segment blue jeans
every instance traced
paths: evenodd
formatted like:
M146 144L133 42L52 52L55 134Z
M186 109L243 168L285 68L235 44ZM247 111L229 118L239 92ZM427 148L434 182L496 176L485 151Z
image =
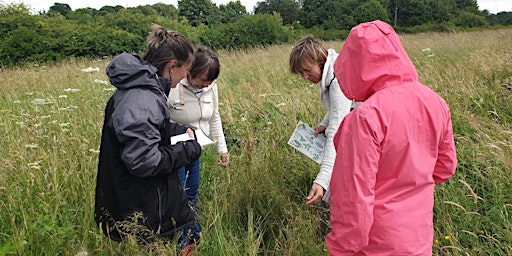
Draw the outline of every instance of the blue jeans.
M179 169L178 172L181 183L191 204L196 211L197 209L197 199L200 182L200 157L196 161Z
M182 185L185 191L190 204L197 213L197 201L198 193L200 182L200 158L194 162L179 169L178 174ZM202 230L201 225L197 219L195 227L187 228L180 232L180 235L178 241L179 246L183 249L187 245L191 243L195 243L199 241Z

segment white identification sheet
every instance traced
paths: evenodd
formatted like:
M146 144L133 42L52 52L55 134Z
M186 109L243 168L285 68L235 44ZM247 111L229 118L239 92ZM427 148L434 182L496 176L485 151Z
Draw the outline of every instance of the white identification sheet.
M204 147L210 145L215 144L215 141L208 137L201 129L198 129L194 131L195 133L196 139L199 144ZM178 142L182 141L195 140L189 136L188 133L184 133L174 136L171 137L171 145L175 145Z
M321 164L322 160L323 160L324 150L327 138L321 134L316 137L314 135L314 130L309 126L303 122L299 121L295 129L288 142L288 144L316 162L316 163Z

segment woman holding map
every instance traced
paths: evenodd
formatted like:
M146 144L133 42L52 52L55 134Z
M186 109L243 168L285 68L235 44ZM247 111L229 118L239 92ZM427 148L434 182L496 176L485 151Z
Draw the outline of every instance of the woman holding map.
M290 54L290 69L293 74L300 74L303 79L308 80L319 85L322 103L327 110L322 122L316 127L314 127L316 137L319 134L325 134L327 138L323 158L319 172L306 199L306 205L312 205L322 198L327 201L327 197L324 198L325 192L328 191L334 162L336 153L333 142L333 138L342 120L351 110L352 102L346 98L342 92L334 75L333 65L338 55L333 49L328 49L319 41L312 36L306 36L298 41L293 48Z

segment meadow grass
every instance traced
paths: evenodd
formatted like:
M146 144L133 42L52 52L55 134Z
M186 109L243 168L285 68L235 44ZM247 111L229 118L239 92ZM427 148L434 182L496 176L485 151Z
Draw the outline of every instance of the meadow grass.
M304 200L319 169L318 165L290 147L287 142L298 120L315 126L325 112L320 103L318 87L290 74L287 60L292 45L282 45L235 52L218 51L222 67L219 79L220 109L231 157L230 167L223 168L214 164L217 157L212 147L203 153L201 185L199 200L199 217L204 227L204 238L197 251L198 255L327 255L322 225L325 208L321 206L305 207ZM93 215L96 170L104 107L113 90L104 72L109 60L73 59L54 65L0 70L0 169L0 255L173 255L176 249L173 245L157 244L143 247L131 242L121 244L108 240L95 225ZM451 107L459 164L455 175L449 182L436 186L434 216L435 237L433 255L512 255L512 29L458 33L433 33L401 36L403 44L417 68L421 82L437 91ZM326 42L328 46L339 52L343 42Z

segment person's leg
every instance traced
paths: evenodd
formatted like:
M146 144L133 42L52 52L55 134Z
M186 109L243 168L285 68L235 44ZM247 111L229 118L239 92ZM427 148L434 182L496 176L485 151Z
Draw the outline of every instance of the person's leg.
M198 191L200 184L200 158L192 163L179 170L179 175L186 193L187 197L192 208L197 212L197 201ZM179 247L183 249L190 244L197 244L200 240L202 231L202 227L198 219L196 217L196 222L194 227L187 228L181 232L178 241Z
M185 185L187 197L188 198L190 202L192 207L197 211L197 202L198 192L200 184L200 159L199 157L196 161L187 166L188 171L188 175L186 178L186 187Z
M185 166L178 169L178 175L182 186L185 191L186 189L186 184L187 168L188 170L187 166Z
M190 203L193 209L197 212L198 208L197 206L198 200L198 192L200 185L200 158L189 166L190 167L187 179L187 189L186 193ZM190 230L191 243L198 243L201 237L202 227L198 219L196 217L196 223L195 227Z
M179 231L178 234L178 247L182 250L184 250L187 245L189 244L190 228L186 228L184 229ZM185 166L178 169L178 175L182 186L186 193L187 189L186 187L187 185L187 175L189 168L189 166Z

